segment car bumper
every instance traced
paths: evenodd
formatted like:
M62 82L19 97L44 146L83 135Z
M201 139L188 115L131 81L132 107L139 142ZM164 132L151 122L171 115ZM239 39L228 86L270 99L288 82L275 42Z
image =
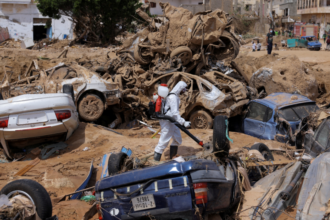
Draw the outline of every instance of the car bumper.
M0 141L7 155L11 158L9 151L11 144L15 145L19 144L19 148L23 148L30 145L34 143L40 143L44 142L48 140L59 141L63 141L67 140L78 126L79 122L77 114L73 114L72 117L64 121L49 125L36 125L33 127L29 127L10 129L6 128L0 130Z

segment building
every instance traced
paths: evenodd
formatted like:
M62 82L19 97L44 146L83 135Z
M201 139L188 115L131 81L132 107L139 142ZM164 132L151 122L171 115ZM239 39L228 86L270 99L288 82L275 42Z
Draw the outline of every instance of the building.
M300 22L301 20L301 15L297 13L298 9L298 0L283 0L283 1L280 5L280 9L283 10L282 21L282 26L286 31L287 29L294 30L292 29L295 22Z
M10 38L17 39L24 41L37 41L46 37L62 39L66 36L69 40L73 38L73 25L71 21L67 17L63 17L58 20L52 19L42 16L33 0L0 0L0 27L4 28L8 28Z
M213 10L218 8L223 10L227 12L227 13L231 13L233 9L233 4L232 0L166 0L168 1L160 0L141 0L143 4L144 3L149 3L149 10L151 15L162 15L163 13L162 9L159 4L161 2L167 2L176 7L182 7L187 9L193 13L194 14L208 10Z
M325 32L329 34L330 34L330 0L298 0L298 8L297 13L301 15L301 21L305 23L316 24L319 26L319 37L322 38L322 36Z

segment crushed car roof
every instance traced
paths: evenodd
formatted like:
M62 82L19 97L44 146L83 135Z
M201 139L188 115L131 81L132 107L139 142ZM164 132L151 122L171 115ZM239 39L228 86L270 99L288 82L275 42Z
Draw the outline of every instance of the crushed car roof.
M286 93L281 92L279 93L274 93L270 95L269 95L263 99L259 99L252 101L269 106L271 108L281 108L287 106L293 105L301 103L316 103L303 95Z

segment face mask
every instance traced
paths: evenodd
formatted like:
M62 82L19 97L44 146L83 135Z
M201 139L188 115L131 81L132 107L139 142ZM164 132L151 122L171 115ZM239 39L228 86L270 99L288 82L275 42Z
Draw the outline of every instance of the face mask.
M272 33L274 31L271 30L270 32Z

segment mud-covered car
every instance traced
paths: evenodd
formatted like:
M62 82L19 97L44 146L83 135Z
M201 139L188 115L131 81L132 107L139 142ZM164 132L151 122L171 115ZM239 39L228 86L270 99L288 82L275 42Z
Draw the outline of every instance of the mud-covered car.
M181 95L180 114L187 120L191 121L192 128L202 129L213 128L213 118L217 115L225 115L229 117L235 116L241 112L244 105L249 102L248 96L250 93L244 85L238 81L219 72L214 71L204 74L203 77L193 75L188 73L178 72L166 74L145 83L144 94L150 99L152 99L153 94L157 92L158 87L162 82L168 85L170 90L181 80L186 82L188 86L186 94ZM144 105L148 105L147 101Z
M149 26L123 42L123 47L117 52L122 55L122 59L129 54L139 65L150 65L156 67L160 65L164 67L173 62L177 62L186 67L186 72L190 72L195 68L199 70L206 66L208 62L206 56L212 55L216 60L233 59L238 55L240 39L233 31L232 24L232 18L225 12L219 9L212 11L207 11L193 15L190 11L181 7L176 7L167 3L159 3L164 13L163 17L153 18L148 16L148 14L141 9L137 9L137 14L147 22L149 23ZM161 61L165 61L163 64Z
M117 83L110 82L103 79L96 73L89 70L77 64L73 64L69 66L62 63L48 70L44 70L33 71L34 75L30 76L29 75L25 78L14 82L10 82L7 80L1 85L1 93L4 99L6 99L20 95L25 94L62 93L65 84L73 86L74 100L81 118L86 121L94 121L101 117L105 109L108 106L114 105L120 103L121 93Z

